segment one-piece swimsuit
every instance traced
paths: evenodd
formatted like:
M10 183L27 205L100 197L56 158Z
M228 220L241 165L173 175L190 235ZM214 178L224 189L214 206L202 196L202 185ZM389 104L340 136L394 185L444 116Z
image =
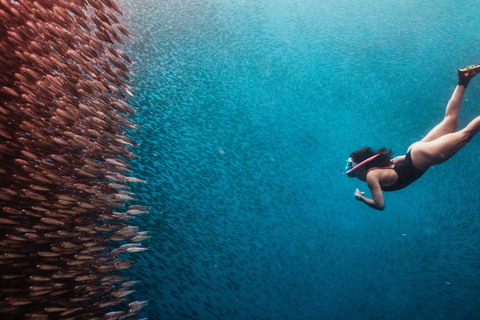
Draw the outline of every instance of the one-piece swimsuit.
M421 177L427 170L420 170L415 167L412 161L410 151L406 155L404 160L398 162L394 164L393 170L398 174L398 178L394 184L390 186L386 187L382 187L382 191L394 191L402 189L409 185Z

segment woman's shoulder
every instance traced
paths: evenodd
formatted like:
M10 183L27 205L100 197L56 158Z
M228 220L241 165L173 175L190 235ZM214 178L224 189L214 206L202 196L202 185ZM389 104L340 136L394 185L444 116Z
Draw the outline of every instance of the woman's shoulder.
M379 173L377 172L381 172L385 173L385 172L390 170L394 168L394 164L392 161L391 164L387 166L379 167L375 167L369 168L367 174L371 172L377 171L375 172Z
M389 165L391 166L383 167L375 167L368 170L366 178L368 183L368 180L378 180L382 185L386 183L390 183L391 181L395 181L398 177L397 173L393 170L394 166L394 164Z
M391 165L384 167L374 167L370 168L367 172L367 180L370 176L370 178L374 178L381 179L382 177L396 175L396 172L392 169L394 168L394 164L392 163Z

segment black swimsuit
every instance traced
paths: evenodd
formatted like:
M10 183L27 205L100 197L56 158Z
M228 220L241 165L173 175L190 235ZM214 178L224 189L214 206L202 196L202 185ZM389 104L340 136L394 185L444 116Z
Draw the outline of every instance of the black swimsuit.
M394 184L390 186L386 187L382 187L382 191L394 191L402 189L409 185L419 178L424 174L426 170L419 170L414 166L412 161L410 151L406 155L404 160L396 163L392 169L398 174L398 178Z

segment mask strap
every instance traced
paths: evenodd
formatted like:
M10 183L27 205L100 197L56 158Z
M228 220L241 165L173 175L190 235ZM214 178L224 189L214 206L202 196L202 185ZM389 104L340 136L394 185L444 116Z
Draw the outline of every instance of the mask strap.
M370 162L380 155L381 154L378 154L371 157L370 157L356 165L352 168L346 172L347 175L355 170L369 162Z

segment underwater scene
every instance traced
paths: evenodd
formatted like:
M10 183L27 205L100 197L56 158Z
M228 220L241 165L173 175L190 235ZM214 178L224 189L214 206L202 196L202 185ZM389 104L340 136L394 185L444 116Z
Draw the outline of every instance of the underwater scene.
M478 164L480 141L477 137L446 163L433 167L407 189L385 194L386 208L381 213L355 200L354 189L369 191L365 183L344 176L345 161L353 150L366 146L392 149L395 156L404 155L407 149L443 119L446 106L457 83L457 69L480 62L479 5L474 1L443 1L435 4L415 1L282 0L278 1L236 0L143 0L122 2L127 27L135 37L127 50L135 62L131 103L138 109L133 121L140 126L135 134L137 159L132 168L147 184L135 185L137 197L152 208L150 214L141 218L142 228L150 231L149 248L130 271L143 282L134 294L150 302L144 311L150 319L476 319L480 311L479 204ZM466 92L459 121L459 129L480 114L480 79L473 79Z
M479 179L480 137L476 137L447 162L430 167L419 180L398 192L385 192L385 210L377 211L355 199L356 188L372 198L367 183L347 177L345 164L352 152L365 146L390 149L399 157L444 119L446 107L458 83L458 69L480 63L480 2L446 0L433 3L405 0L0 0L0 319L174 319L358 319L467 320L480 318L480 188ZM458 126L460 130L480 114L480 79L473 78L464 94Z

